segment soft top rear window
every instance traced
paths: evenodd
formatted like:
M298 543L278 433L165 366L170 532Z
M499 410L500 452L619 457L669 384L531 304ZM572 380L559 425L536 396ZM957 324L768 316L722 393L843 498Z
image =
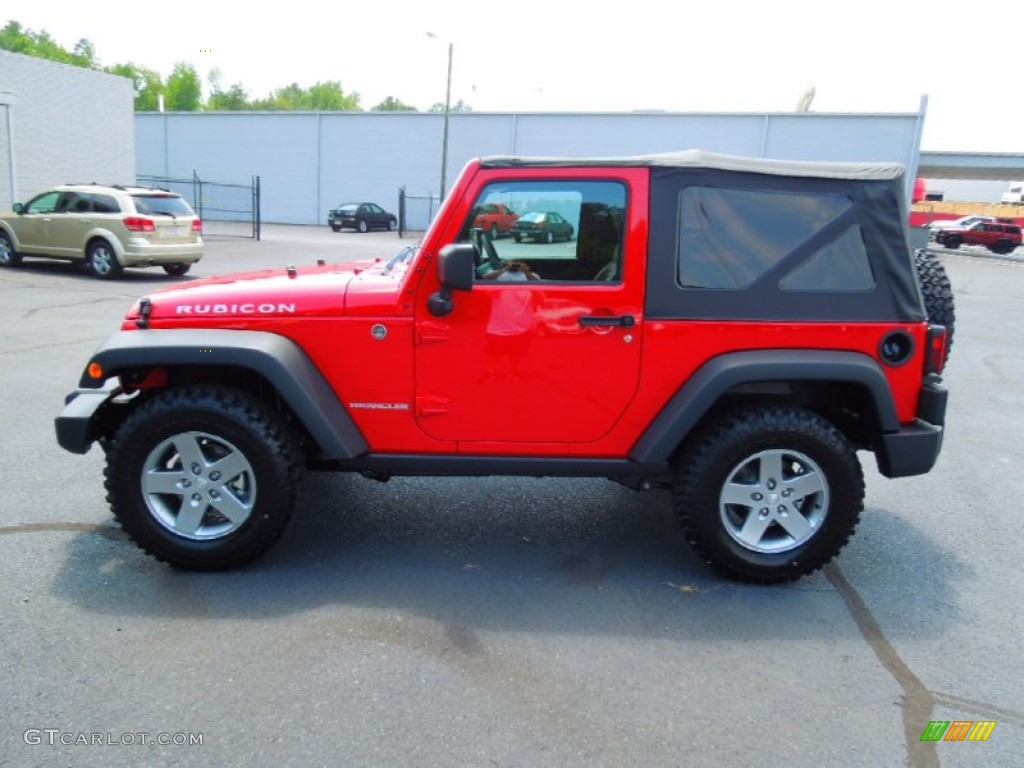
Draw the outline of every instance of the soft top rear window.
M143 214L167 214L175 216L193 216L194 212L185 200L181 196L164 194L136 194L132 196L137 212Z

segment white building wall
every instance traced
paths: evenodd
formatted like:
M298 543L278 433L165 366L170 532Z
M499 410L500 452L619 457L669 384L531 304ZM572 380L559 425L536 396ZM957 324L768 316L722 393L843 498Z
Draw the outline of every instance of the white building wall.
M91 70L0 50L0 134L0 208L8 210L13 202L25 200L38 191L50 185L70 182L133 183L135 176L135 127L133 117L134 86L129 79ZM9 157L14 154L14 176L13 191L9 171ZM5 111L9 111L11 130L8 136Z
M401 186L412 196L439 196L443 126L441 113L239 113L141 113L136 116L138 173L189 179L194 171L206 180L247 183L252 175L261 176L264 222L325 224L328 209L342 201L375 201L394 211ZM717 113L713 114L642 113L451 113L446 186L450 189L467 160L486 155L622 156L696 148L717 152L784 159L901 163L908 167L908 195L915 176L924 106L920 114Z

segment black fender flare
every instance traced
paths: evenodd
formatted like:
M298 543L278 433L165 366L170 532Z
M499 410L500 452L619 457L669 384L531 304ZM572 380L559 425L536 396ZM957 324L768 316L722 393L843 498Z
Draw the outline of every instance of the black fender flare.
M297 343L283 336L261 331L194 329L155 329L151 330L123 331L113 335L90 357L90 365L97 362L103 369L103 378L91 378L88 365L79 382L82 389L99 389L105 380L126 370L178 366L176 365L232 367L254 372L265 378L289 406L320 448L322 459L349 459L367 453L370 447L324 376Z
M724 354L710 360L700 367L667 403L636 443L630 453L630 459L640 462L666 462L700 420L724 394L735 387L746 384L803 381L841 382L859 385L866 389L875 408L875 414L884 433L897 432L900 428L895 403L887 380L880 366L872 358L858 352L778 349L746 351Z

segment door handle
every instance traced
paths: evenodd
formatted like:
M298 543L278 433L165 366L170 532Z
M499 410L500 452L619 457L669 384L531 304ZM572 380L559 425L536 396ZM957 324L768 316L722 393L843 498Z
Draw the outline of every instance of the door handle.
M631 315L609 316L584 315L579 317L579 325L586 327L606 326L633 327L636 323L635 317Z

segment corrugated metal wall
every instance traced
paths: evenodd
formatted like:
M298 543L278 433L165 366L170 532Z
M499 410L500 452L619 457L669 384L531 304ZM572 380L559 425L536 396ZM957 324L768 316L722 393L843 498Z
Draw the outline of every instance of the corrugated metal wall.
M443 116L438 113L335 113L141 113L136 115L136 162L139 174L188 177L195 169L206 179L237 182L258 174L262 177L264 222L325 224L327 209L342 201L373 200L395 211L400 186L413 196L439 195ZM746 113L740 114L619 113L451 113L447 174L449 189L467 160L483 155L533 155L592 156L629 155L697 148L718 152L785 159L898 162L908 166L911 184L915 173L925 105L920 113L888 114Z

